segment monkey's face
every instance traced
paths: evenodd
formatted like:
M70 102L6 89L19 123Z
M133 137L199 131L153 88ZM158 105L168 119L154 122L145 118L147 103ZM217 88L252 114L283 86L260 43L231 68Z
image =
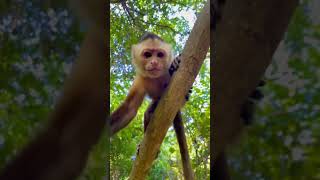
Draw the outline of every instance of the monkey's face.
M170 45L166 44L166 43L155 40L150 39L132 47L133 63L136 67L137 72L146 77L155 78L159 77L167 73L168 73L168 67L170 63L172 58L171 49Z
M167 53L162 49L144 49L141 54L141 60L144 65L144 69L146 73L147 74L151 77L155 77L155 78L160 76L163 75L164 70L167 69L166 62Z

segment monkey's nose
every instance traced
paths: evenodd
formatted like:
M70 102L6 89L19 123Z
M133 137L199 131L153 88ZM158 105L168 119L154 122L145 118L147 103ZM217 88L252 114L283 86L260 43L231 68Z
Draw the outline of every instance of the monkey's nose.
M151 60L150 64L151 62L151 65L157 65L159 63L155 60Z

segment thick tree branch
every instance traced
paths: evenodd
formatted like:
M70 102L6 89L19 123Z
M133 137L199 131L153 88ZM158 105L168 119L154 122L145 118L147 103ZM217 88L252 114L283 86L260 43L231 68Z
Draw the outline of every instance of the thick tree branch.
M127 5L125 1L121 1L121 5L126 13L127 13L130 19L132 20L133 24L135 24L135 20L132 14L131 14L130 10Z
M243 127L242 121L240 119L240 107L249 94L255 88L267 67L271 63L272 56L284 34L286 30L291 16L299 0L259 0L255 1L247 0L242 1L232 0L228 0L224 7L221 19L218 25L213 39L216 49L216 55L211 63L213 68L211 83L213 86L213 95L211 101L213 104L213 117L212 121L213 129L211 132L211 147L213 154L214 161L225 148L229 144L239 135Z
M0 178L3 180L18 180L22 179L45 180L68 180L73 179L79 175L86 162L88 154L91 148L97 141L105 125L105 120L107 113L104 104L105 90L104 83L105 85L104 73L105 51L103 47L99 42L101 42L100 38L95 31L90 31L87 36L80 51L80 57L75 66L65 86L62 97L59 101L52 114L48 126L43 133L38 135L35 140L26 147L6 168ZM83 84L86 84L86 88L84 88Z
M164 138L168 129L172 124L174 118L179 109L181 108L184 103L185 96L192 85L198 73L209 48L210 40L210 6L208 1L205 6L196 22L184 49L182 55L182 61L180 67L174 76L166 92L160 101L156 109L153 117L147 129L143 140L140 147L139 153L132 169L130 179L145 179L148 172Z
M65 83L62 95L50 116L48 126L11 161L0 174L0 180L7 180L72 180L79 176L86 163L90 151L92 147L98 140L101 135L106 123L107 109L105 105L106 92L109 88L106 84L106 75L110 73L105 73L106 59L109 55L108 53L106 32L104 32L106 23L102 23L103 20L100 15L104 12L105 7L99 7L102 12L97 9L99 4L105 5L103 1L95 0L84 6L88 2L82 1L77 1L79 10L87 19L91 19L91 25L83 43L80 52L79 57L75 63L71 73ZM88 15L92 11L99 11L99 12Z

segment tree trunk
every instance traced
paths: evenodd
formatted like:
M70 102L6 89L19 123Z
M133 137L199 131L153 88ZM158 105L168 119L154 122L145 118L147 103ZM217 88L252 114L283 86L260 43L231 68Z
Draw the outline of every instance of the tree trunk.
M79 57L75 64L73 69L65 84L63 94L51 115L47 128L40 134L18 154L16 158L8 164L0 175L0 180L20 180L24 179L29 180L67 180L74 179L79 176L86 163L89 152L94 144L97 142L106 124L106 118L109 110L105 107L106 89L110 89L106 85L106 77L109 73L105 72L107 64L106 57L108 57L107 39L104 29L92 26L86 36L81 48Z
M213 104L212 123L213 129L211 132L211 148L213 156L213 162L225 150L227 145L231 143L239 135L243 128L243 123L240 119L240 113L241 105L257 85L271 61L272 56L275 51L287 28L290 19L299 0L259 0L255 1L247 0L242 1L232 0L227 0L221 15L221 19L217 25L214 33L213 42L216 46L214 61L211 61L213 67L211 83L213 86Z

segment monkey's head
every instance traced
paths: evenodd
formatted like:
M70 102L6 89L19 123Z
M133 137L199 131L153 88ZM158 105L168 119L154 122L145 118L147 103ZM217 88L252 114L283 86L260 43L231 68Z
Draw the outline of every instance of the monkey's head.
M139 43L132 46L132 61L136 68L136 72L141 75L145 77L156 78L168 73L168 69L172 61L173 57L172 49L171 45L165 42L158 36L154 34L150 33L146 33L141 39Z

